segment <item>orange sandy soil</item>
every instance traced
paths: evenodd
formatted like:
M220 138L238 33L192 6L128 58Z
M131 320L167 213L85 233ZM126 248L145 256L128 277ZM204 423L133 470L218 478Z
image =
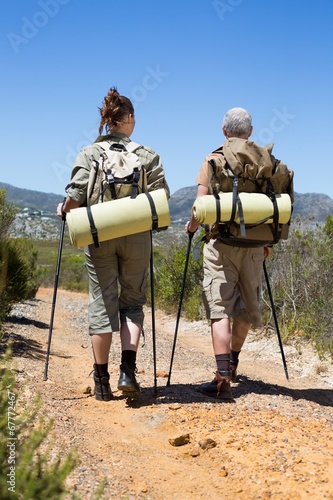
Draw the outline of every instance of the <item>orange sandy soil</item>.
M6 333L3 343L10 337L13 344L13 367L17 372L18 385L23 387L17 404L19 412L38 392L42 399L42 412L54 419L52 455L64 455L74 446L80 457L79 464L68 479L68 485L85 499L93 499L98 484L105 478L107 482L102 498L162 500L169 499L274 499L278 500L319 499L333 499L333 370L331 361L318 359L310 346L296 344L284 346L290 381L286 379L276 335L268 337L261 332L251 332L241 353L238 381L233 386L234 404L228 404L206 397L198 390L201 383L213 378L215 366L208 323L180 321L170 386L167 381L175 329L175 318L156 310L157 395L154 394L153 354L150 310L146 309L145 344L139 348L137 364L142 393L138 400L127 400L117 389L120 355L119 337L115 334L109 365L114 398L111 402L97 402L91 393L93 386L91 373L93 361L87 329L87 295L58 290L47 381L43 380L53 289L40 289L36 299L19 304L12 312L5 326ZM174 439L182 436L188 443L174 447Z

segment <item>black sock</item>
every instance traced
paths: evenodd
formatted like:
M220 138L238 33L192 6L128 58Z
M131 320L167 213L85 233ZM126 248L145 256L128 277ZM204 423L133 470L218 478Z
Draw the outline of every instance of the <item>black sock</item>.
M108 363L104 364L96 364L95 362L94 367L95 374L99 377L102 377L108 375Z
M217 367L217 369L219 372L224 371L229 371L230 369L230 354L219 354L215 356Z
M231 350L230 356L230 360L231 364L236 365L237 367L238 363L238 358L241 351L235 351Z
M137 355L136 351L132 350L123 350L122 353L121 362L123 363L127 363L131 368L135 368L136 366L136 355Z

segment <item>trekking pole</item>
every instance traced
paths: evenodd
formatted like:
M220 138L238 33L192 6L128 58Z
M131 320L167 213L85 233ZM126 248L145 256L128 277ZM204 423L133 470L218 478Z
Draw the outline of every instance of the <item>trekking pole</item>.
M191 247L191 243L194 235L194 233L189 233L189 238L188 243L185 263L183 276L181 292L178 310L175 329L173 345L170 365L167 383L167 387L168 386L170 385L171 373L173 361L175 350L177 336L180 317L182 305L183 298L185 287L187 271Z
M63 214L62 221L58 251L54 284L53 297L52 304L50 321L48 339L48 343L46 357L44 373L43 380L46 381L48 377L48 369L50 352L52 335L54 317L56 301L57 292L59 276L60 268L61 257L63 244L64 235L66 220L66 214Z
M154 396L157 397L157 378L156 355L156 346L155 323L155 312L154 289L154 279L153 256L153 247L152 230L150 233L151 245L150 268L151 293L151 297L152 331L153 354L154 372Z
M287 367L286 361L283 348L282 341L279 329L276 313L271 290L265 261L264 259L263 264L264 272L269 296L271 304L274 320L277 334L281 353L282 358L284 367L284 369L287 380L289 380L288 372Z

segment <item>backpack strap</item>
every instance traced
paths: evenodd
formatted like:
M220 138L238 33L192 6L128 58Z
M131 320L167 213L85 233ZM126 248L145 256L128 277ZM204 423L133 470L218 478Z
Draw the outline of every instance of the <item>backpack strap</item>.
M281 231L279 228L279 212L275 193L274 188L271 181L269 179L267 182L267 186L266 195L271 199L273 206L273 211L274 209L273 216L273 242L274 244L279 242L281 235Z
M95 247L98 248L101 246L98 237L98 232L95 224L94 221L92 213L91 208L92 207L88 206L86 208L90 226L92 236L94 244Z
M245 238L246 236L244 214L242 205L238 190L239 177L233 172L229 164L226 162L225 168L230 170L233 174L233 194L232 209L230 218L229 223L232 223L234 221L236 214L236 208L238 209L238 213L240 221L240 228L241 236ZM218 180L216 170L216 164L214 159L210 159L208 163L212 166L212 174L211 183L213 192L216 202L216 223L220 224L221 209L221 205L219 196L217 188Z
M134 168L133 171L133 176L132 189L130 198L134 200L139 193L139 187L140 173L138 168Z
M244 218L244 214L242 205L238 189L239 177L235 175L233 182L233 192L232 211L231 215L230 220L229 222L233 222L235 218L236 212L236 206L238 210L238 214L240 222L240 231L241 237L245 238L246 236L245 223Z
M115 199L116 197L115 183L115 179L110 169L107 169L106 175L106 179L108 184L104 189L102 193L102 202L104 193L107 188L107 186L110 190L112 198Z
M216 164L214 159L212 159L207 162L211 165L212 169L212 175L210 183L211 183L214 197L215 198L216 206L216 221L217 225L220 221L221 213L221 205L219 196L217 188L218 181L216 171Z
M139 193L139 189L140 173L139 171L136 167L133 172L133 179L131 195L131 199L134 199ZM132 141L126 146L126 150L129 152L134 153L137 149L141 148L141 145L133 141ZM145 173L145 171L142 167L142 173L144 177L143 184L143 189L145 189L146 178Z
M157 230L158 228L158 217L154 201L150 193L148 192L144 193L147 197L150 205L152 217L152 230Z

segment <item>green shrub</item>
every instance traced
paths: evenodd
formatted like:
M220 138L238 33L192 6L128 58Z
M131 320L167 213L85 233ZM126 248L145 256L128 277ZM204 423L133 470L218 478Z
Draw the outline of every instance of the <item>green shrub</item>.
M20 400L13 373L8 367L8 358L1 362L0 397L0 462L1 466L0 487L0 499L5 500L19 499L24 500L57 500L63 497L66 492L65 480L75 467L78 461L75 451L71 451L65 458L61 459L60 455L54 460L50 460L51 447L50 436L52 421L46 421L39 415L41 404L39 399L35 398L29 405L22 414L18 416L16 410L17 405Z
M71 254L69 255L64 255L61 262L59 280L59 286L65 289L74 291L83 292L88 291L88 277L86 265L85 258L83 254Z
M14 204L7 201L6 198L6 189L2 188L4 189L0 189L0 240L5 239L8 235L9 230L16 217L18 209Z
M315 225L309 221L299 218L293 222L288 240L282 241L274 247L271 256L266 262L269 279L281 334L284 340L296 338L311 341L319 354L330 353L333 357L333 297L330 291L333 279L333 216L329 215L324 226ZM188 242L185 236L180 243L174 243L163 255L159 254L154 270L155 276L155 292L156 304L170 314L175 314L179 304ZM191 251L189 260L181 313L189 319L204 319L204 313L202 305L202 255L196 261ZM266 284L263 277L262 298L262 311L264 323L267 327L274 327L271 305L268 296ZM192 249L199 245L193 242ZM202 244L200 248L202 254Z
M297 335L313 342L319 354L328 353L333 354L333 298L330 291L333 277L333 228L332 217L329 216L326 223L323 227L303 227L305 222L299 219L295 221L288 240L280 243L274 247L271 257L267 261L267 267L275 306L281 330L285 339ZM264 295L263 315L267 323L271 318L271 312L268 300Z
M184 276L186 257L188 249L188 237L184 235L180 243L176 243L172 244L166 256L161 256L159 265L155 272L155 297L157 305L162 308L168 313L175 313L178 308L180 300ZM202 313L201 309L202 281L202 251L197 261L194 257L194 249L197 245L202 246L199 239L199 243L192 242L188 263L182 305L182 309L186 317L191 320L200 318Z
M6 201L6 189L1 189L0 192L0 326L10 311L14 304L20 301L34 297L39 287L37 276L37 253L30 240L23 239L17 239L9 238L8 233L17 213L17 207L13 204Z
M22 239L2 239L0 242L0 321L3 321L10 311L14 304L27 299L35 297L39 284L37 280L36 264L37 254L33 247L32 243L28 240Z
M63 247L61 258L59 276L59 288L81 292L88 292L88 278L84 254L76 249ZM47 256L44 248L42 253L43 257L38 268L38 280L41 286L48 287L53 287L55 279L56 267L58 255L58 249L56 245L49 245L45 247L49 249ZM43 248L38 242L36 246Z

